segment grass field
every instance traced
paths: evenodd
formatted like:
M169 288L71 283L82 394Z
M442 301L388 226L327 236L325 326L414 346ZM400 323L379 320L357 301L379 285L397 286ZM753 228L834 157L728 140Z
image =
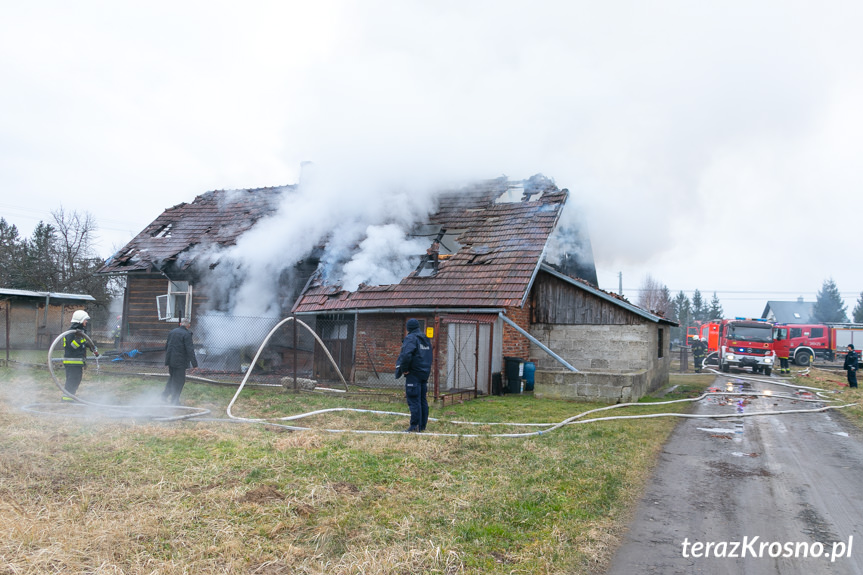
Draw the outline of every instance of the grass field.
M412 434L372 435L285 430L274 426L229 422L224 414L234 388L187 383L183 403L212 410L207 419L165 423L141 419L39 415L21 409L35 402L56 402L59 394L45 370L0 368L0 573L182 574L251 573L270 575L286 573L602 573L662 446L676 421L671 418L600 422L572 425L528 439L442 437ZM599 405L540 400L525 395L488 398L431 410L431 416L449 420L555 422ZM248 390L238 400L233 412L245 417L276 417L329 407L354 407L406 412L399 398L297 394L269 388ZM152 402L164 386L163 380L114 379L87 372L79 393L84 399L120 403ZM340 412L302 421L302 426L397 430L406 428L406 418ZM674 388L663 400L699 395L711 380L708 376L672 376ZM450 423L429 423L429 431L490 434L521 429L486 426L466 428ZM686 404L652 406L626 408L625 414L686 410Z

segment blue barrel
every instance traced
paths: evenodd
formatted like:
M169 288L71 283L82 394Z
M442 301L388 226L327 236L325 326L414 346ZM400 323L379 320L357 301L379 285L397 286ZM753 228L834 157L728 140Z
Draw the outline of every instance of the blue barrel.
M534 387L535 375L535 364L532 362L525 362L523 372L525 380L525 391L533 391Z

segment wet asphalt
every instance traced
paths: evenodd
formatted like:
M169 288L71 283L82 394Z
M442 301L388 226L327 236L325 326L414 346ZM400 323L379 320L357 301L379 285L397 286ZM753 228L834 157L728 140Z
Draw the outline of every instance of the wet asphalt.
M744 392L770 390L775 394L793 395L794 399L751 397L741 406L736 399L699 401L691 413L731 413L732 419L682 419L661 452L660 459L624 540L612 559L608 575L655 574L863 574L863 434L844 421L837 411L744 417L738 414L815 408L829 404L799 401L810 396L795 389L741 379L784 380L740 372L717 376L712 385L724 390L728 381L745 384Z

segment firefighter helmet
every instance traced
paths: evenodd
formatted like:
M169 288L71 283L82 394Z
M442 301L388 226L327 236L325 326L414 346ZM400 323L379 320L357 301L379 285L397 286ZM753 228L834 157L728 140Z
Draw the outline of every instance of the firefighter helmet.
M73 313L71 320L71 323L82 323L89 320L90 316L83 310L78 310Z

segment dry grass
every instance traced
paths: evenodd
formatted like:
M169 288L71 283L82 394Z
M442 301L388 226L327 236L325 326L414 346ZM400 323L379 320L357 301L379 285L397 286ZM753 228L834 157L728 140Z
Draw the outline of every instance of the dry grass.
M3 372L0 378L0 574L249 574L590 573L601 571L614 548L673 420L622 421L573 426L531 440L289 432L271 427L212 421L171 423L37 416L19 410L23 403L57 398L43 374ZM432 410L435 417L494 420L557 421L591 406L509 397ZM242 406L250 415L266 408L285 414L336 404L340 400L272 392L252 393ZM330 427L403 427L404 421L342 414L315 422ZM189 390L187 402L212 406L219 417L233 390L202 387ZM103 384L119 396L134 396L153 382Z

